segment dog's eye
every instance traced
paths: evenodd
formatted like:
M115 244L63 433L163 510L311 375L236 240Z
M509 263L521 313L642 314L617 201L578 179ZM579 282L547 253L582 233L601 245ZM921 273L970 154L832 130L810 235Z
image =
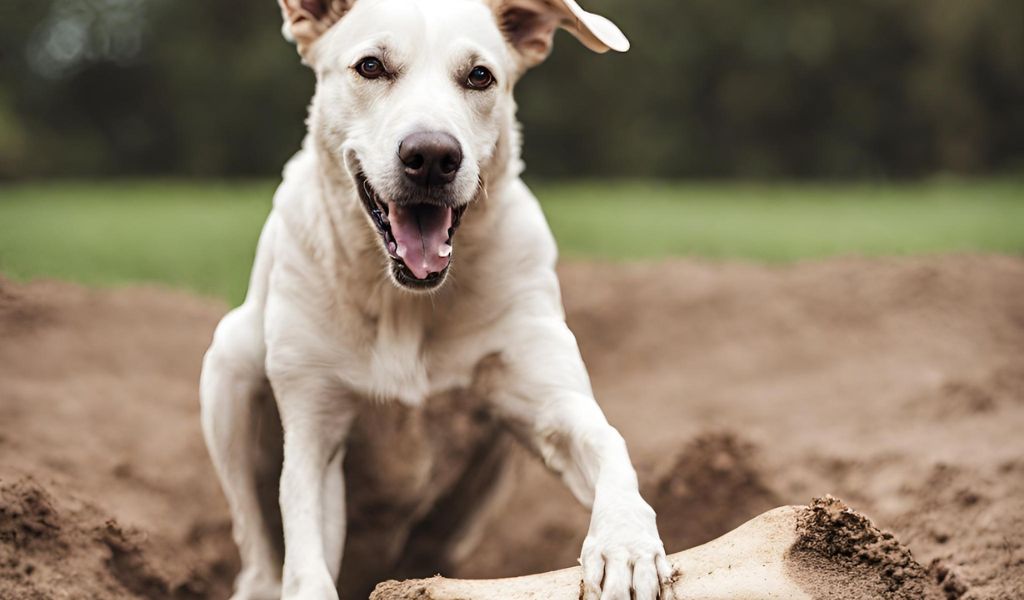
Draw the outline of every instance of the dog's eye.
M471 89L482 90L491 86L494 82L494 78L492 74L487 68L480 66L475 66L470 72L466 81L466 86Z
M388 73L381 60L374 57L365 57L355 67L356 72L363 77L367 79L376 79Z

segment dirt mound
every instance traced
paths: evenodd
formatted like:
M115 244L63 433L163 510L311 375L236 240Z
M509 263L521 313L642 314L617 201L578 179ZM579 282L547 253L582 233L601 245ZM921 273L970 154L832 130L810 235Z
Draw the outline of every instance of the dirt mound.
M757 449L754 445L729 432L709 432L699 436L687 443L670 469L658 477L653 492L646 497L659 516L659 529L664 539L672 541L672 551L700 544L736 527L755 515L762 513L784 503L764 482L756 456Z
M828 595L837 600L851 600L868 597L889 600L942 600L936 584L923 567L915 561L910 551L896 540L892 533L880 531L864 516L852 510L840 501L830 496L814 499L809 508L800 515L798 523L798 539L790 551L791 559L789 563L797 578L813 589L818 586L832 591L846 587L842 596ZM841 582L848 582L853 578L860 583L856 586L843 586Z
M237 562L223 503L197 427L197 373L205 345L223 305L156 288L98 292L54 281L20 285L0 281L0 558L0 598L226 598Z
M205 598L215 591L218 584L211 584L211 579L223 579L224 573L215 576L179 568L173 550L161 548L150 536L136 531L123 529L115 520L104 518L99 510L88 504L58 502L42 487L29 477L10 482L0 479L0 597L10 600L71 597L112 598L146 598L162 600L180 600Z
M986 365L980 372L959 376L950 377L912 402L907 404L907 415L913 417L924 416L940 420L958 419L978 413L996 412L999 408L1008 404L1024 402L1024 360L1000 365Z
M629 443L645 493L656 507L667 547L671 552L706 541L775 504L804 504L812 497L832 492L896 535L952 598L1009 600L1024 597L1024 308L1024 259L969 256L882 260L851 259L778 267L681 261L640 265L568 264L561 269L568 315L591 371L598 398ZM226 598L236 563L226 510L204 449L198 425L197 380L201 357L224 305L153 287L98 291L56 282L0 285L0 598L61 597L146 598ZM516 488L484 533L482 546L444 575L463 577L509 576L574 565L588 518L556 480L526 458L517 467Z

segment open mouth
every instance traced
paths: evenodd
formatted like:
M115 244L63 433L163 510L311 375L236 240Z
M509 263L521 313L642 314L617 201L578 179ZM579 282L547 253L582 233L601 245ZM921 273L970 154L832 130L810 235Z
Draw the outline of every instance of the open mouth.
M407 287L417 289L429 289L437 286L444 281L452 260L454 235L460 223L466 205L454 208L442 204L426 203L407 203L387 201L379 196L361 172L357 176L357 185L364 207L372 220L392 261L392 273L398 282Z

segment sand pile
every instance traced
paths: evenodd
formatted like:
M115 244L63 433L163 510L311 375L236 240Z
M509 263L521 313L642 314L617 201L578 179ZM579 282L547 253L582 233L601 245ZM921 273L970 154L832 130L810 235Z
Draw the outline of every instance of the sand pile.
M29 477L0 484L0 590L6 600L73 597L92 598L144 598L167 600L206 598L218 591L216 574L181 569L176 565L174 549L163 546L141 531L126 531L114 520L104 516L95 507L74 502L58 502L41 486Z
M798 538L788 551L787 569L814 597L848 600L883 598L890 600L941 600L945 596L939 587L956 579L947 572L932 574L916 561L908 548L900 543L891 532L880 531L863 515L854 511L835 498L827 496L815 500L797 518ZM951 597L957 598L961 595L958 589ZM849 585L854 580L858 585Z
M835 552L838 557L888 556L898 566L878 586L918 577L918 567L946 598L1008 599L1024 598L1024 305L1024 260L1005 257L936 257L892 260L842 260L782 267L681 262L645 265L571 264L562 268L568 315L591 371L599 399L630 445L645 494L659 512L661 529L670 553L706 542L775 506L804 503L831 492L892 533L849 548L812 536L798 552ZM52 281L26 285L0 282L0 598L225 598L236 563L226 511L203 448L197 417L196 383L202 353L224 305L151 287L98 292ZM484 532L485 543L462 562L443 569L447 577L501 577L543 572L574 564L588 519L560 485L530 460L517 463L516 488ZM814 519L830 532L854 525L824 506ZM889 550L909 548L915 567Z

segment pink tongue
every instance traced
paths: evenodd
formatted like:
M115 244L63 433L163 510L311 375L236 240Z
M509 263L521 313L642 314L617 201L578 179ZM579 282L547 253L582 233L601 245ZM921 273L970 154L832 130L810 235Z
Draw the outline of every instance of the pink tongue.
M425 279L429 274L442 272L450 263L450 249L446 249L448 238L448 231L452 223L452 212L450 208L424 204L402 207L389 202L389 221L397 246L397 254L417 279Z

